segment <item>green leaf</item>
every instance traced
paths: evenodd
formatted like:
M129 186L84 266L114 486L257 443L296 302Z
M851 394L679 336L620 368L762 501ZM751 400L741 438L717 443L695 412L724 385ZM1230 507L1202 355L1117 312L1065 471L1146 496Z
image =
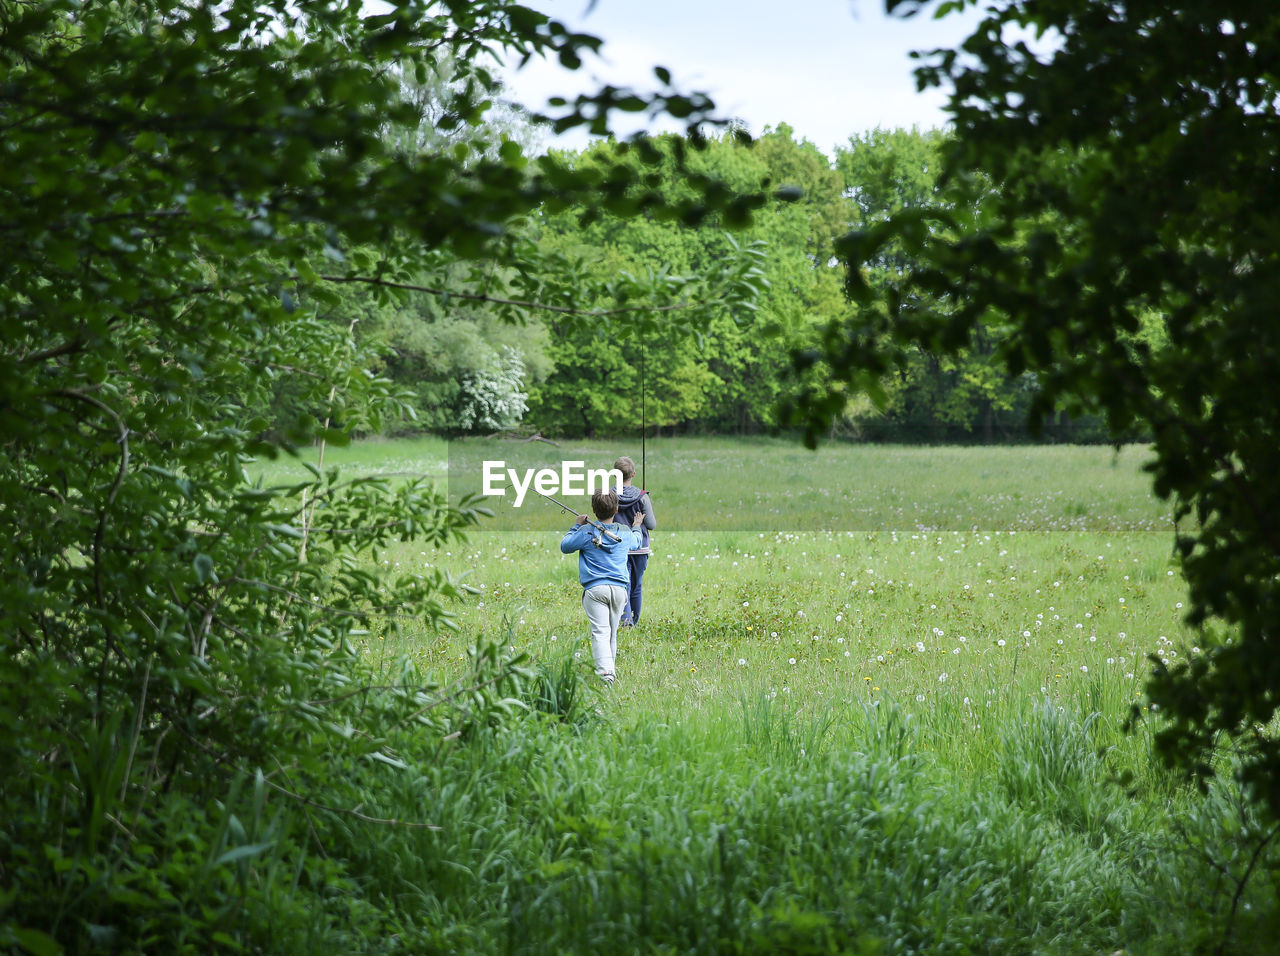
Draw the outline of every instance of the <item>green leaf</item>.
M18 928L10 931L15 942L27 952L33 956L60 956L63 951L62 947L51 937L39 930L26 928Z
M216 583L218 579L215 571L213 558L204 553L198 553L192 561L192 565L196 573L197 580L202 584Z
M507 165L522 168L527 165L527 161L519 144L511 140L506 140L500 145L499 154L502 159Z
M223 853L212 862L215 867L258 856L275 846L275 841L261 843L240 845Z

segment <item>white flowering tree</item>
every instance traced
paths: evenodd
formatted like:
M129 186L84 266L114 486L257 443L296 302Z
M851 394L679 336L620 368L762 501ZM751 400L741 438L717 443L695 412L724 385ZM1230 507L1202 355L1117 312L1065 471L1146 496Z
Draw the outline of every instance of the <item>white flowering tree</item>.
M527 395L524 389L526 369L520 352L508 346L503 346L500 353L494 355L489 367L468 375L464 381L458 417L458 426L463 432L498 431L515 428L528 410Z

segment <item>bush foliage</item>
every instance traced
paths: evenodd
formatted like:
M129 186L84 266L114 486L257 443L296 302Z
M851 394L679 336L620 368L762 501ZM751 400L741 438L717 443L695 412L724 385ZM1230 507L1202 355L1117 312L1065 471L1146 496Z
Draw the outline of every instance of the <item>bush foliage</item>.
M409 397L389 380L369 374L378 358L328 315L337 288L406 286L448 261L518 261L503 225L546 200L628 205L559 163L530 164L516 142L480 144L473 135L411 149L388 129L476 130L494 84L485 52L554 56L571 66L596 43L527 8L500 2L397 7L373 17L346 3L0 2L0 326L0 510L6 532L0 545L0 859L0 945L36 951L360 950L386 934L383 908L361 897L325 845L335 819L369 823L363 783L403 763L397 736L410 727L435 747L511 710L519 664L493 646L476 649L472 676L449 690L408 669L375 676L353 650L352 638L406 618L439 623L459 587L443 573L382 573L366 555L393 540L435 547L456 538L477 516L419 481L349 480L323 467L281 487L250 484L243 469L248 458L378 429ZM452 77L429 120L406 90L446 62ZM610 90L564 111L561 126L599 121L624 93ZM671 92L651 98L700 120L706 102Z

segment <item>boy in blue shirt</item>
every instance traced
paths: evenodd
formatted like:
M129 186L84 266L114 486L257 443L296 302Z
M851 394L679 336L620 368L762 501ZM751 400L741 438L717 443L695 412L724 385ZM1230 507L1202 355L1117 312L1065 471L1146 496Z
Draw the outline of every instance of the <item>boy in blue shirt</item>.
M590 624L590 636L595 672L609 685L614 681L618 625L630 586L628 552L641 546L642 538L636 528L617 523L618 497L615 492L598 492L592 495L592 510L607 534L589 523L587 516L579 516L574 526L563 538L560 546L563 553L579 552L579 579L584 589L582 603ZM643 513L638 513L634 521L637 526L643 519Z

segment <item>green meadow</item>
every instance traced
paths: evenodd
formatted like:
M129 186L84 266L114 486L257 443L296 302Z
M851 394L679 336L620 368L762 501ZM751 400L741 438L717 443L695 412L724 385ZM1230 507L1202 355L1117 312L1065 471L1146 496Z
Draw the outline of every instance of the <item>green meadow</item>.
M592 676L575 559L557 548L570 519L544 500L489 499L493 513L464 541L436 550L388 547L375 560L405 576L445 571L472 591L452 608L454 628L430 631L411 619L365 637L364 655L391 678L410 670L446 683L466 674L477 646L527 659L518 719L464 741L403 739L404 769L365 794L369 814L431 824L418 830L352 826L333 852L350 860L370 897L390 901L411 952L1068 953L1273 952L1279 934L1280 856L1232 783L1217 781L1202 795L1159 766L1141 683L1151 667L1196 655L1219 637L1187 628L1168 506L1152 497L1143 467L1148 449L1056 446L942 448L841 445L810 452L783 440L674 439L648 442L644 476L658 515L640 625L619 634L618 684L604 689ZM524 469L576 458L603 468L632 445L421 440L326 449L324 462L351 474L432 474L468 491L485 459ZM295 463L265 465L264 481L284 480Z

